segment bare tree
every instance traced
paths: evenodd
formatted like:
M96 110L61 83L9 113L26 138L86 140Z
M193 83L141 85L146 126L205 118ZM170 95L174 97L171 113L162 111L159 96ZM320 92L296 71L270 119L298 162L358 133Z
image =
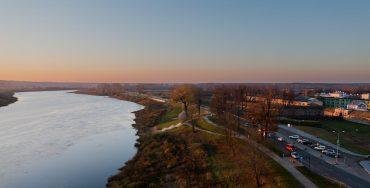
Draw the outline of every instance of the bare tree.
M196 105L198 112L199 117L201 114L201 107L203 102L202 99L203 96L202 95L203 92L201 88L196 87L194 91L194 101Z
M266 170L266 161L260 151L258 151L258 149L254 147L250 147L250 152L251 150L248 162L248 166L253 170L251 171L254 178L255 179L256 187L262 187L263 185L262 178Z
M278 95L278 90L271 88L266 90L264 94L262 96L262 101L259 102L259 108L257 109L255 114L258 122L260 126L260 131L262 139L263 138L265 138L267 132L275 130L277 126L276 118L279 110L278 105L274 105L273 101Z
M189 117L188 108L195 100L195 95L197 90L195 86L189 84L186 84L179 86L174 89L173 90L171 94L171 99L175 102L181 102L183 105L184 110L187 118Z

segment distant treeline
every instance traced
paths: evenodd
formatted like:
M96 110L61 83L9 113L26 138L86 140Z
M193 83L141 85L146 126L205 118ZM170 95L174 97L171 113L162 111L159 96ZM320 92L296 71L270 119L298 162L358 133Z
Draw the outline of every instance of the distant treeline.
M17 101L17 99L18 98L14 97L14 92L2 91L0 91L0 107L3 106L5 106Z

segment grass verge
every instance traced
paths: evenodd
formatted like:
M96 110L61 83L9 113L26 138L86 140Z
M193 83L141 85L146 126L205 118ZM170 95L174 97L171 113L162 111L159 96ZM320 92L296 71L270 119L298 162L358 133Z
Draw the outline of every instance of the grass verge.
M304 175L308 178L320 188L335 188L340 187L340 184L331 180L328 179L313 172L307 168L303 166L298 166L297 169L298 170Z
M317 136L322 139L326 140L336 145L337 138L337 134L333 133L333 131L339 132L346 131L340 134L340 138L341 146L351 151L358 153L367 155L370 154L370 126L343 120L326 120L322 122L321 128L312 127L304 126L296 126L296 128L311 134Z

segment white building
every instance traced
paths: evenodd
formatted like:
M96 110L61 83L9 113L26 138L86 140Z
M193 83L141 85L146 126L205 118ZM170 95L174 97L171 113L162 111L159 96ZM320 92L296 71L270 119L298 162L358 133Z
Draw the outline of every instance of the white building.
M330 93L329 94L330 96L334 98L345 98L350 96L346 93L341 91L336 91L338 92Z
M327 98L329 97L334 98L346 98L350 96L350 95L344 92L340 91L335 91L337 92L327 93L320 93L320 97L324 97Z
M353 101L347 105L347 109L352 110L363 111L367 111L368 107L366 103L363 101L359 100L355 100Z

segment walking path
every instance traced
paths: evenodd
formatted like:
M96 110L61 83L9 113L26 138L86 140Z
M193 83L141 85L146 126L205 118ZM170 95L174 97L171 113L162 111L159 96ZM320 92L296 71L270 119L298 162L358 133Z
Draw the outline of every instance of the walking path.
M183 123L177 123L179 124L175 124L168 127L164 128L160 130L157 130L157 132L162 132L170 130L181 126Z
M334 148L338 147L336 145L329 142L325 140L318 138L315 136L305 132L297 129L293 127L288 127L285 125L279 125L279 128L289 131L295 134L297 134L310 139L313 140L314 140L327 146L329 146L333 148ZM342 147L337 148L342 152L345 153L355 156L359 157L363 157L366 158L370 156L370 155L364 155L353 152L346 149Z
M283 167L290 173L304 186L309 188L313 188L317 187L315 184L300 172L296 169L294 165L293 165L289 162L283 159L277 155L267 148L248 138L243 135L238 135L237 137L249 143L271 158L278 163ZM208 119L208 116L204 116L203 118L209 123L213 125L218 126L220 125L218 125ZM207 132L211 134L220 135L222 134L216 133L202 129L197 129Z
M296 169L294 165L280 157L267 148L248 138L243 135L236 134L238 138L239 138L249 143L253 146L255 147L266 155L270 157L284 168L298 180L304 187L309 188L317 188L317 186L309 179ZM173 125L167 128L160 130L160 132L167 131L174 128L184 125L193 126L188 122L184 122L186 123L178 123L177 125ZM221 136L225 136L225 135L202 129L198 127L195 127L195 129L201 131L206 132L210 134ZM210 120L209 119L207 114L206 116L202 116L206 122L211 124L215 126L222 127L215 123Z

